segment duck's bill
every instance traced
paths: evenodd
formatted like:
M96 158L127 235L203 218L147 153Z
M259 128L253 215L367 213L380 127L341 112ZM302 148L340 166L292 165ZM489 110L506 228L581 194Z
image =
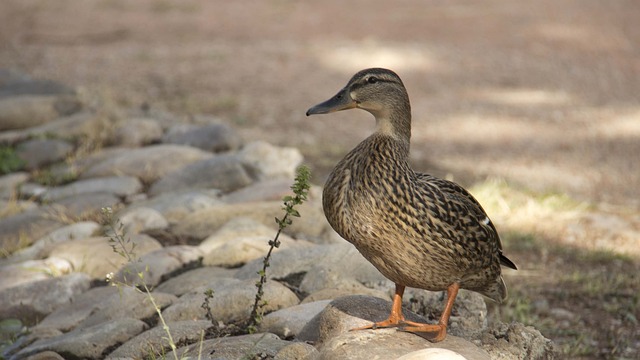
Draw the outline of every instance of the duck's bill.
M307 116L311 115L320 114L325 114L337 111L349 109L356 107L356 103L350 96L347 90L343 88L340 92L330 99L326 101L316 105L310 108L306 113Z

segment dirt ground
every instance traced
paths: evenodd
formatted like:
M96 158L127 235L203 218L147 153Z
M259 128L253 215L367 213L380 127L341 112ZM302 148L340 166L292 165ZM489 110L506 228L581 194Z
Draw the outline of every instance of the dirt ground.
M184 115L208 113L236 126L246 140L265 140L278 145L299 147L312 168L316 184L321 184L334 163L373 129L373 122L368 113L353 111L306 119L305 109L333 95L359 69L375 66L392 68L403 78L411 98L414 117L412 155L414 168L457 180L467 186L501 180L525 193L533 202L544 203L548 193L570 198L572 203L587 204L578 219L566 215L567 207L539 218L529 217L530 227L509 220L510 212L498 216L506 227L506 248L523 270L506 278L514 284L510 304L500 309L502 318L529 322L558 343L564 355L571 358L640 358L639 304L640 190L640 1L630 0L453 1L402 0L308 1L82 0L3 0L0 6L0 67L22 70L34 76L61 81L79 87L90 98L126 106L148 105ZM606 247L590 246L604 237L587 231L569 246L564 235L591 215L607 230ZM558 232L541 229L542 220L557 225ZM627 222L603 222L604 215Z

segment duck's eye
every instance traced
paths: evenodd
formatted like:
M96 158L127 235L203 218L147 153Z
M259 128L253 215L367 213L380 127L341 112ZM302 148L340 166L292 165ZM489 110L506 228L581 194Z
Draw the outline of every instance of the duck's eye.
M372 76L367 79L367 82L371 84L375 84L378 80L376 77Z

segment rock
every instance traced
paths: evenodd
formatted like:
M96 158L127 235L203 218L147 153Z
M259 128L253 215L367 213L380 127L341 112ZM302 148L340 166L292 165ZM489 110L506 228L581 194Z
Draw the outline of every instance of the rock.
M123 153L114 155L90 166L82 173L81 178L87 178L117 175L124 175L135 176L144 183L152 183L168 174L189 164L197 161L212 157L212 155L199 149L186 146L174 145L153 145L138 149L132 149Z
M96 193L106 193L114 195L118 197L124 197L132 195L142 190L142 185L137 178L129 176L114 176L110 177L96 178L84 180L80 180L64 186L54 187L47 190L42 196L43 201L55 201L66 197L83 194Z
M229 269L211 266L206 266L191 270L171 278L157 286L153 291L158 291L173 294L177 296L180 296L195 289L203 286L215 279L222 278L233 278L236 271L233 269Z
M67 304L58 308L47 316L36 326L31 329L34 331L42 331L46 329L55 329L63 332L67 332L77 327L83 321L91 315L117 301L121 301L120 294L120 288L113 286L101 286L92 288L82 293L75 297L73 303ZM122 293L124 297L131 297L133 292L136 292L136 296L140 295L134 290L123 286Z
M223 196L222 199L225 203L232 204L250 202L275 201L281 200L284 196L293 194L291 188L292 183L290 179L269 179L254 183Z
M80 218L94 216L101 213L102 209L106 207L111 208L117 207L122 202L119 198L112 194L108 193L87 193L83 194L73 195L57 200L53 205L46 208L51 213L70 218Z
M141 292L136 289L125 286L120 286L117 292L112 292L110 296L101 300L99 306L77 325L74 330L84 329L106 323L113 320L130 318L144 321L148 323L153 318L157 316L157 311L150 299L148 294ZM156 292L153 296L155 303L161 310L176 302L177 298L173 295Z
M279 310L268 314L264 318L258 329L262 332L266 332L273 333L283 338L295 337L311 319L321 312L332 301L328 300L313 302L297 305Z
M118 270L118 269L128 262L126 258L114 252L108 238L104 237L92 237L75 240L71 240L57 245L51 251L50 256L58 257L68 260L77 271L82 271L95 279L104 279L107 274ZM134 259L145 254L162 248L161 244L153 238L143 234L134 234L127 237L130 241L126 248L130 250L130 245L135 244L134 253ZM95 256L95 254L100 254L100 256Z
M4 290L0 292L0 303L3 304L0 308L0 319L17 318L26 324L32 324L38 321L51 312L60 307L73 301L76 296L89 288L90 279L86 274L78 273L73 273L68 275L63 276L12 287Z
M40 184L32 182L26 182L21 185L19 190L19 194L21 198L31 199L38 198L46 192L48 188Z
M85 221L61 227L53 231L37 240L29 247L16 251L8 260L13 263L21 261L46 258L53 247L56 244L75 239L88 237L94 234L100 229L100 225L92 221Z
M132 118L125 121L117 127L116 127L114 135L114 144L126 147L137 147L157 142L162 138L163 132L162 128L155 119L145 118Z
M258 278L257 274L255 280L240 281L235 279L217 279L180 297L178 301L164 311L163 315L167 321L174 321L194 319L206 319L205 312L201 307L204 300L204 291L210 289L214 291L213 298L209 301L211 310L216 320L226 323L247 319L251 312L255 297L256 291L255 283ZM266 313L298 304L299 300L293 292L283 285L274 281L269 281L265 284L263 299L268 303L262 308Z
M440 348L430 348L426 349L415 351L402 356L396 360L466 360L467 358L456 352L451 350Z
M289 342L279 339L275 334L264 333L257 334L227 337L207 340L202 343L197 343L175 350L179 358L197 358L199 354L215 354L215 359L234 359L251 358L266 359L274 357L278 351L288 345ZM175 354L171 353L166 354L166 358L173 358Z
M0 98L5 98L24 95L71 95L75 94L75 90L64 84L50 80L38 79L33 79L24 74L14 74L6 75L6 77L0 75L0 78L4 78L4 80L0 80Z
M275 355L274 360L315 360L319 358L319 353L316 348L311 345L301 342L296 342L288 345L284 347Z
M313 291L325 288L325 284L337 283L346 279L351 279L370 286L383 286L387 288L391 286L390 282L385 278L347 242L342 244L318 245L314 247L287 249L273 254L270 260L269 278L281 279L296 274L304 273L314 277L316 272L322 272L322 274L306 286L307 291ZM252 278L257 271L262 267L261 260L258 259L248 263L237 271L236 277L240 279ZM332 278L322 280L323 273Z
M9 359L13 355L15 355L18 351L39 340L51 338L62 335L62 333L58 330L50 328L42 328L34 327L29 330L28 334L18 337L14 342L7 346L2 348L2 355L5 359Z
M43 209L36 209L27 211L0 219L0 246L6 253L10 254L18 250L26 247L30 245L36 240L57 229L63 226L62 222L52 219L50 215Z
M242 217L247 217L269 226L275 226L275 217L283 217L282 202L278 201L265 202L246 203L223 205L196 211L172 228L173 234L189 239L203 239L212 234L233 218ZM285 229L285 234L304 234L308 237L321 237L329 226L323 214L319 203L309 201L301 205L298 209L302 216L294 219L293 224Z
M14 198L18 192L18 187L29 180L29 174L26 172L15 172L0 176L0 199L10 199Z
M269 242L274 236L276 230L267 227L251 219L240 217L232 220L224 226L217 232L203 241L199 246L206 254L203 259L203 264L209 266L214 266L235 267L255 259L263 258L270 248ZM285 235L280 234L281 247L274 249L274 253L288 248L305 247L313 246L312 244L303 240L295 240Z
M303 157L298 149L293 148L277 147L262 141L258 141L247 144L243 147L238 154L242 162L251 168L254 175L260 180L279 178L285 178L293 181L295 175L295 171L302 161Z
M117 215L120 222L124 227L124 231L128 234L145 232L155 230L163 230L169 227L169 223L159 211L145 207L136 207L134 208L128 209Z
M36 139L32 140L29 140L18 145L16 149L17 154L26 164L26 168L31 170L40 168L47 165L64 160L73 150L73 146L69 143L65 141L56 139Z
M372 323L384 320L388 318L391 308L391 302L374 297L358 295L352 295L339 298L334 300L320 313L307 323L298 335L297 339L303 341L309 341L323 343L330 340L341 334L347 333L352 329L368 325ZM427 323L426 319L419 315L405 310L403 314L408 321Z
M497 323L492 325L488 332L482 333L482 348L490 354L491 358L496 360L519 359L533 360L536 359L554 359L558 357L558 351L550 340L546 338L537 330L532 327L517 323L506 324L502 323Z
M71 115L59 117L51 121L38 126L28 128L23 131L30 137L36 137L51 136L62 139L76 139L89 136L93 137L104 132L104 128L109 125L105 123L111 120L106 120L103 115L90 111L81 111Z
M12 216L20 213L33 210L38 209L38 204L32 201L14 200L4 200L0 199L0 219L6 217ZM0 262L2 261L0 258Z
M351 360L368 360L374 358L396 359L400 358L419 359L439 359L436 357L416 357L415 352L424 351L427 347L431 352L430 356L434 356L432 352L438 348L438 352L453 353L457 357L446 357L446 359L487 360L491 359L487 353L467 340L450 335L441 342L433 343L417 335L392 329L379 329L375 330L352 331L346 332L327 340L320 348L320 354L319 359L340 359L347 358Z
M168 352L171 348L168 343L166 330L161 326L157 326L140 334L126 342L108 355L107 358L124 358L141 359L146 358L150 353L158 354ZM171 322L167 324L169 328L174 344L194 343L198 343L201 338L201 333L212 327L211 322L207 320L185 321Z
M233 191L248 185L253 181L236 155L221 155L192 163L165 176L153 184L149 192L150 195L157 195L165 192L185 189L212 188L225 192Z
M148 253L142 256L139 261L127 263L114 277L115 280L121 282L131 285L142 285L142 280L138 277L142 274L144 282L147 286L152 287L160 283L163 277L191 263L198 261L203 255L202 251L198 248L193 246L184 245L180 246L171 246L162 248Z
M52 274L57 276L70 273L73 270L71 264L65 260L57 258L49 258L45 260L34 260L26 261L16 264L0 267L0 291L11 287L41 280L46 280L51 278Z
M360 285L349 288L345 287L337 289L333 288L323 289L313 292L306 296L301 303L306 303L324 300L332 300L340 297L352 295L364 295L371 296L386 300L392 300L389 291L368 288L364 286Z
M172 126L164 136L162 140L163 143L186 145L199 148L211 152L221 152L235 150L239 147L241 142L240 138L233 128L223 124L216 123L205 125L181 124Z
M81 106L77 99L73 96L29 95L16 96L0 98L0 131L16 129L23 129L42 124L50 121L61 115L70 114L78 110Z
M65 360L61 355L55 352L51 351L44 351L28 357L27 360Z
M65 334L36 342L18 352L12 359L18 360L45 351L53 351L68 359L102 359L107 351L142 332L148 327L145 323L139 320L128 318L123 318L110 321L87 328L75 330Z
M223 204L217 197L218 191L210 189L200 189L196 190L188 190L172 192L161 194L150 199L133 204L128 208L142 207L140 206L151 208L158 211L171 223L177 223L192 213L197 211L211 208Z

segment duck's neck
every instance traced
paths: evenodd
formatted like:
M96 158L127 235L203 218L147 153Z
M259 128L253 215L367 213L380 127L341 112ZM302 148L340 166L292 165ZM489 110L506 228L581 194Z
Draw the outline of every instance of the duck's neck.
M375 114L376 120L376 133L377 135L389 137L396 141L406 149L406 157L408 157L409 147L411 135L411 112L409 103L407 101L406 103L391 109L383 113Z

